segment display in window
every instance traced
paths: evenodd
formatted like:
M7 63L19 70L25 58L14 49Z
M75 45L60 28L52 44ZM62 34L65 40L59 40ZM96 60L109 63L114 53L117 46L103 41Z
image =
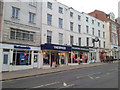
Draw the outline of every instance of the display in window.
M19 58L19 64L22 65L26 65L26 55L24 54L20 54L20 58L19 56L20 60Z

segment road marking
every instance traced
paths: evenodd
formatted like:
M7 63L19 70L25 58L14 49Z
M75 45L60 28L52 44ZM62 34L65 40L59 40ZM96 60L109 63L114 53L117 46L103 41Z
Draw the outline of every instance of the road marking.
M96 77L96 79L99 79L101 77Z
M89 78L93 80L94 80L94 78L88 75Z
M76 85L74 84L70 84L72 85L68 85L65 87L70 87Z
M101 72L96 72L98 73L87 74L89 75L78 76L77 79L89 76L97 74L101 74Z
M76 77L77 79L82 78L88 76L86 75L84 76L80 76Z
M34 87L31 88L39 88L52 85L55 84L61 83L59 82L55 82L47 84Z

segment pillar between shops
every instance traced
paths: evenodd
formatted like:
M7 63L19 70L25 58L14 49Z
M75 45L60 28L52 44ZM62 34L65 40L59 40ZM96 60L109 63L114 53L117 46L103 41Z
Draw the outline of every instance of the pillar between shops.
M65 53L66 59L66 65L68 65L68 53Z
M89 51L88 56L88 62L87 63L91 62L90 54L91 54Z
M61 61L62 55L60 53L60 58L59 63L61 66Z
M100 58L99 53L99 48L97 48L96 51L96 60L97 62L101 62L99 56Z
M51 60L51 52L49 52L49 62L50 68L52 63Z
M13 59L13 50L10 50L10 54L9 57L10 55L9 62L9 71L12 71L12 67Z
M39 63L38 66L39 64L38 68L42 68L43 66L43 56L42 52L39 52L38 55L39 56L38 63Z
M33 67L34 59L34 51L32 51L31 62L32 67Z
M2 68L3 58L3 50L4 49L0 48L0 72L2 72Z

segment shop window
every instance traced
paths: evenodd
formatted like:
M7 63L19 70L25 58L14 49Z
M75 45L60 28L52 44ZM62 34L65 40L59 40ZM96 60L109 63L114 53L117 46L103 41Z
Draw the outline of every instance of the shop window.
M50 57L48 52L43 52L43 65L49 65L49 61Z
M65 64L65 57L66 56L62 55L61 60L61 64Z
M9 49L3 49L3 52L9 52Z
M31 51L17 51L16 49L13 53L13 65L31 65Z

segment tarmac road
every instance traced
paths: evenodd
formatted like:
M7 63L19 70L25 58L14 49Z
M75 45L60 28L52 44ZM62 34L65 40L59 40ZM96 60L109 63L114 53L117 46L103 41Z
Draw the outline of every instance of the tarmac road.
M105 64L100 66L87 68L78 69L74 70L68 71L57 73L55 73L43 75L34 76L26 78L19 79L6 81L3 81L2 84L3 87L1 88L24 88L26 90L31 90L35 88L53 88L57 89L66 88L118 88L118 63L114 63L112 64Z

